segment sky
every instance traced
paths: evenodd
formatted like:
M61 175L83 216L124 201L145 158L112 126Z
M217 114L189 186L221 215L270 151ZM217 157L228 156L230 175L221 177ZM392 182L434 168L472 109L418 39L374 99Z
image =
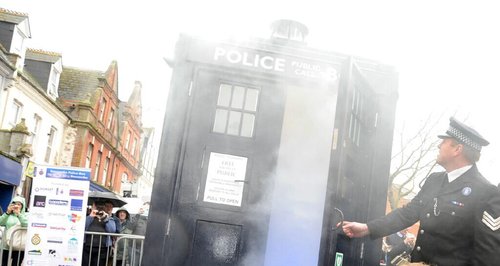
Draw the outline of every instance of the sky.
M439 134L447 129L449 116L454 115L476 129L492 143L484 149L479 167L484 176L495 184L500 182L495 166L499 164L500 127L494 115L499 113L498 95L500 66L500 38L498 32L500 20L494 1L416 1L386 0L376 1L260 0L246 1L234 0L212 1L193 0L171 1L144 1L94 0L78 1L56 0L0 0L0 7L29 14L32 36L27 47L62 53L63 65L105 71L113 59L118 61L120 99L127 100L137 79L143 86L144 126L161 125L168 93L171 71L162 58L171 58L180 33L211 39L262 37L266 38L270 35L269 26L276 19L292 19L303 23L309 28L308 45L314 48L372 59L395 67L399 74L399 97L396 116L396 132L404 126L407 131L418 128L428 116L443 117Z

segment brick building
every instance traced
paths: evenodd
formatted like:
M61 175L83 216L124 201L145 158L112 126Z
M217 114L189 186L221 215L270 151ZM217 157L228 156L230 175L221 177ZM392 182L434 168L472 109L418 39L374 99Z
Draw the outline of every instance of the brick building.
M141 127L141 102L140 97L141 85L137 83L128 102L121 102L118 98L118 67L114 60L105 72L93 70L87 70L70 67L64 67L61 76L59 90L59 102L71 117L71 125L75 130L67 132L64 152L62 156L66 158L71 158L70 166L91 168L91 190L110 190L117 193L121 192L121 184L123 180L135 181L140 174L139 167L139 155Z

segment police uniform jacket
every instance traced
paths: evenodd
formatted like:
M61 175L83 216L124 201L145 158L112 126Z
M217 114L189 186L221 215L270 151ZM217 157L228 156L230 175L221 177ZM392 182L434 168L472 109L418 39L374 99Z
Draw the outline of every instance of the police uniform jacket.
M500 212L500 207L494 203L500 203L498 189L492 185L478 172L477 168L474 164L468 171L449 184L446 172L439 172L431 174L418 194L412 201L405 206L394 211L385 216L368 223L371 238L375 239L392 233L408 227L420 220L420 226L416 242L411 256L412 262L424 262L432 265L447 266L476 265L500 265L499 252L500 237L497 231L486 225L483 220L483 214L488 209L494 220Z

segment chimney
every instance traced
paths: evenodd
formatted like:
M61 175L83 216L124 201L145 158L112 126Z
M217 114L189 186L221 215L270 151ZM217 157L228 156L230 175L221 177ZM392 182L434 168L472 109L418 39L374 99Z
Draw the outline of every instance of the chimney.
M305 38L308 34L308 30L306 26L299 22L292 20L281 19L276 21L271 24L271 28L272 32L271 38L277 40L281 40L299 42L305 44Z

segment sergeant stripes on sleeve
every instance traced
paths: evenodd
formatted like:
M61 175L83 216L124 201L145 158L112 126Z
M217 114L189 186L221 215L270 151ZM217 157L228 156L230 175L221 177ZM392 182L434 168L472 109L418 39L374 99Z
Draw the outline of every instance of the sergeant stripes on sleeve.
M495 231L499 229L500 227L500 217L494 218L486 211L483 212L482 222L493 231Z

